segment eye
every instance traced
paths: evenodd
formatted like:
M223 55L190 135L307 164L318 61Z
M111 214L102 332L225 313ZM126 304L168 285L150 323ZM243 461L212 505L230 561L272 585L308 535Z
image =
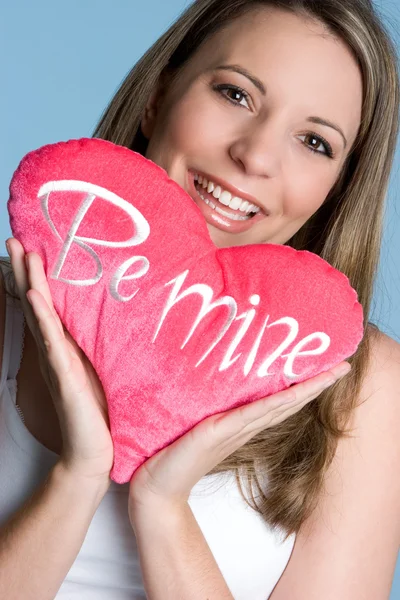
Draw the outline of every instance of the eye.
M225 98L229 102L237 106L246 106L240 101L240 97L246 101L248 107L249 94L243 89L238 86L230 84L220 84L212 86L212 89ZM328 158L334 158L334 154L331 146L327 140L321 136L316 134L313 132L309 132L303 136L317 141L317 144L313 147L306 143L303 144L310 152L324 156ZM315 150L321 145L324 147L325 151ZM235 99L231 98L225 91L237 97Z
M307 149L315 154L325 155L329 158L333 158L334 154L331 145L321 136L310 132L301 137L309 138L312 140L316 140L317 142L313 147L304 142L304 144ZM316 150L315 148L320 146L321 144L325 149L325 151Z
M216 91L226 99L230 102L235 105L239 105L244 106L240 101L240 96L248 102L249 96L247 92L243 89L237 86L230 84L221 84L213 86L214 91ZM236 96L235 100L228 95L222 92L227 91L231 93Z

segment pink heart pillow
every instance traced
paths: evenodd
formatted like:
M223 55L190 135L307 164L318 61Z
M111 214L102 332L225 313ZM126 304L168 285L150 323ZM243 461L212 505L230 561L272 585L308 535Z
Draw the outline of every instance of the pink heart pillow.
M115 457L111 477L116 482L125 484L144 461L209 416L274 393L329 369L354 353L363 336L363 310L347 277L315 254L276 244L261 244L219 249L212 244L203 216L191 197L160 167L136 152L99 139L80 139L45 146L25 156L12 178L8 207L12 232L28 251L40 253L56 309L61 320L95 367L107 398Z

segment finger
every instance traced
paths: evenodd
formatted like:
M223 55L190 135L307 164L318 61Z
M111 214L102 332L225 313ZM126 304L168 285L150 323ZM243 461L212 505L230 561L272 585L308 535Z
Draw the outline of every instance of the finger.
M340 375L341 369L350 365L345 361L330 370L305 381L294 385L280 392L223 413L217 416L215 422L215 426L219 426L221 422L228 413L232 413L232 422L228 425L231 431L260 431L266 427L274 425L300 410L306 404L316 398L326 389L335 383L340 377L345 375Z
M63 325L54 307L46 275L44 269L42 260L39 254L34 252L30 252L26 254L26 258L29 284L31 289L36 289L43 297L61 331L63 331Z
M290 403L299 401L300 402L307 397L320 392L336 382L338 378L345 375L351 367L345 360L343 362L329 370L302 382L294 385L274 395L276 399L279 403Z
M41 293L34 289L30 289L27 293L27 298L32 307L42 338L49 364L53 369L59 379L64 378L70 373L72 365L72 359L66 343L64 334L55 319L53 313Z
M15 238L10 238L7 240L9 251L11 264L13 271L18 294L19 295L25 318L30 330L38 345L43 346L37 334L37 326L35 316L32 308L26 298L26 294L29 289L29 283L27 270L25 262L25 252L21 243Z
M38 343L41 343L36 334L37 326L33 311L26 299L26 293L31 288L36 289L43 295L61 330L62 330L62 324L54 308L50 292L41 257L35 252L25 254L22 244L15 238L9 238L7 241L10 252L10 257L19 294L26 318L31 331Z

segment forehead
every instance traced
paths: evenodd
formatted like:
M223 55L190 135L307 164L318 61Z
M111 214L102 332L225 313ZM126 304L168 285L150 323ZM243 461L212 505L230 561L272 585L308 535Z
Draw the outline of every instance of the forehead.
M266 69L274 62L285 66L295 73L300 66L317 68L322 63L328 68L333 64L340 62L342 66L356 70L356 63L350 51L344 42L331 34L321 22L285 11L270 7L251 10L229 23L205 40L196 53L198 62L216 63L221 60L236 57L249 60L261 70ZM321 52L322 58L318 57Z
M350 50L343 41L329 33L323 24L309 18L273 8L262 7L252 10L236 19L215 33L202 44L189 62L188 69L194 78L222 64L238 64L245 67L260 79L266 87L268 102L280 106L290 100L305 111L325 111L324 117L339 119L351 138L351 133L356 133L361 115L362 93L362 79L358 65ZM227 75L226 70L222 75Z

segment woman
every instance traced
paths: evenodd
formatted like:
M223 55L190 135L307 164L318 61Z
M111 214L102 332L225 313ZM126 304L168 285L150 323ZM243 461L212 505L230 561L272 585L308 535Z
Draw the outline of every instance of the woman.
M180 598L301 600L315 598L382 600L389 596L400 537L398 462L400 447L397 431L400 415L400 345L367 322L382 233L382 213L397 136L399 88L394 49L368 0L295 1L200 0L191 5L133 68L102 118L95 135L137 150L167 170L169 176L189 192L204 216L213 242L219 247L267 242L283 244L317 253L348 276L365 310L365 336L351 359L352 375L338 368L251 405L211 417L146 462L118 494L108 478L113 456L104 395L91 365L62 326L54 310L39 255L25 252L16 238L8 241L17 290L28 324L20 371L15 360L3 391L17 404L34 442L40 442L47 480L41 484L38 463L28 490L4 484L13 461L10 450L0 470L1 492L0 589L7 598L61 598L75 591L82 598ZM203 482L223 482L219 490L197 499L195 493ZM230 475L248 484L248 503L243 492L241 505ZM130 530L123 526L121 498L127 498ZM111 567L112 554L100 553L101 544L120 554ZM13 422L12 434L23 436L21 419ZM114 513L119 533L105 528ZM21 578L23 564L29 571L29 580ZM17 481L21 468L18 462L13 471Z

